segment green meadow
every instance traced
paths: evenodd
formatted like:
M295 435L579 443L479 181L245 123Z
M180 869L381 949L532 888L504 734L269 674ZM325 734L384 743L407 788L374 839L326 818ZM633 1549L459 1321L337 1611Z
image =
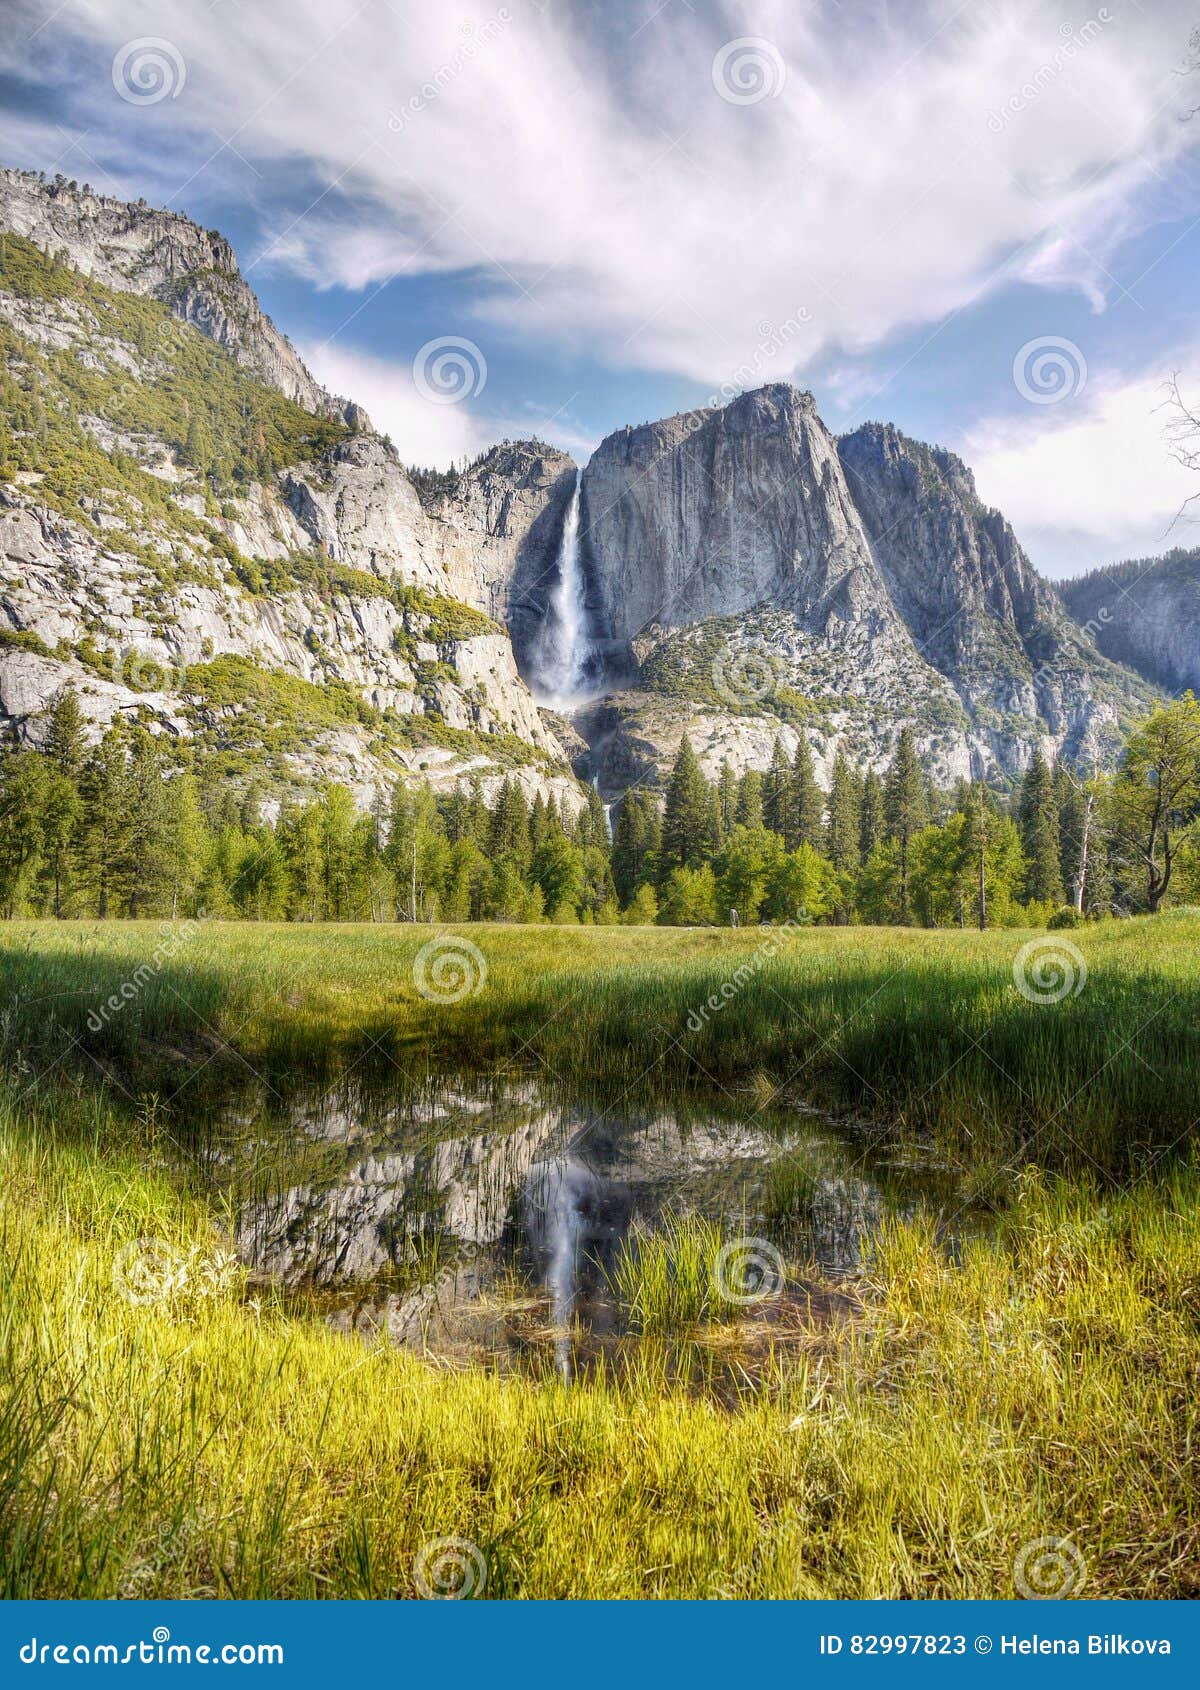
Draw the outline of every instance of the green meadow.
M1053 933L814 928L810 930L9 923L0 934L0 1579L7 1596L420 1596L430 1544L467 1539L479 1556L468 1583L482 1597L1007 1596L1030 1580L1028 1545L1053 1537L1069 1595L1194 1596L1200 1523L1194 1454L1200 1359L1200 1182L1192 1162L1200 1031L1200 917L1184 912ZM884 1223L839 1312L800 1331L767 1335L733 1398L689 1389L671 1360L680 1339L733 1357L750 1342L703 1274L717 1237L686 1213L618 1264L615 1280L640 1339L631 1365L572 1383L431 1363L393 1345L342 1336L243 1273L230 1250L231 1217L163 1151L181 1101L218 1094L249 1066L266 1076L334 1075L348 1068L527 1073L609 1097L716 1099L745 1113L817 1101L850 1133L940 1160L995 1223L949 1252L931 1215ZM170 1283L152 1301L129 1295L128 1263L148 1237L170 1254ZM782 1169L772 1201L802 1204L805 1180Z

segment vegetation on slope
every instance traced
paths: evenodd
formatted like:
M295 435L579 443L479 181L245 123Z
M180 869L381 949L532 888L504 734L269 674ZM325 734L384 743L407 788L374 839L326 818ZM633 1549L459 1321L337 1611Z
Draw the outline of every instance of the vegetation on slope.
M18 458L23 456L21 442L31 442L39 457L50 433L70 429L76 417L100 418L125 435L149 435L161 440L216 491L269 480L280 468L319 455L348 432L342 423L314 416L243 369L224 349L173 316L165 303L110 289L45 255L27 239L10 233L0 235L0 289L23 301L53 301L79 334L68 347L36 347L30 340L4 346L4 364L24 363L25 382L6 376L3 401ZM130 353L139 374L130 376ZM40 470L40 461L18 465Z

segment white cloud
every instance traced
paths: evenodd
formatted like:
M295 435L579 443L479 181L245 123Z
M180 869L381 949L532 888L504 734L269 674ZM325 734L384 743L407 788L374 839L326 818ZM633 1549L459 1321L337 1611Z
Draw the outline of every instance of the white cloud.
M1200 490L1197 480L1173 458L1168 432L1174 412L1165 383L1159 380L1104 381L1093 372L1083 393L1028 416L978 424L967 432L960 451L973 468L980 497L1003 511L1034 560L1053 574L1068 575L1124 556L1153 553L1167 546L1195 543L1195 506L1176 523L1186 501ZM1181 377L1184 393L1200 391L1200 349L1188 349L1175 358Z
M410 363L380 357L330 341L299 344L300 355L318 380L332 393L352 398L367 411L376 429L390 436L403 463L442 468L463 458L472 458L501 439L541 438L585 462L599 441L578 429L568 411L550 417L530 406L516 416L482 411L466 400L454 404L432 402L418 389Z
M497 438L491 425L478 418L466 403L438 404L424 397L415 386L411 366L326 342L299 346L300 355L318 380L331 392L350 397L365 408L377 430L390 436L403 462L423 466L447 466L453 459L471 458Z
M1055 286L1076 285L1103 303L1106 259L1136 223L1135 197L1198 131L1177 121L1192 88L1175 73L1195 17L1192 0L1111 0L1075 26L1063 23L1061 0L915 0L909 5L732 4L550 8L516 0L503 7L362 5L359 0L261 0L253 6L202 8L190 0L156 0L152 24L187 60L186 89L148 110L122 105L109 83L113 51L148 28L144 0L108 0L100 13L68 7L45 33L75 32L95 62L94 95L78 80L80 109L130 144L142 136L159 171L177 163L182 206L206 176L242 155L263 173L258 195L268 202L281 171L305 167L318 188L276 222L273 258L319 282L361 287L396 273L471 271L482 344L490 323L636 367L676 372L715 386L750 356L767 327L810 313L774 375L800 374L821 350L869 348L905 324L935 321L1015 274ZM726 41L763 37L787 71L757 103L732 103L713 88L713 57ZM49 6L24 0L31 17Z

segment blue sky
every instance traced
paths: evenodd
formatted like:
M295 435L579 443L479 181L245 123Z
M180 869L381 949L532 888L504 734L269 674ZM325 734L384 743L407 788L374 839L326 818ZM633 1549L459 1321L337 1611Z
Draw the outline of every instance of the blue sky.
M1200 71L1190 72L1195 8L1169 0L1117 0L1070 9L1059 0L770 0L762 5L636 0L601 7L542 0L425 5L379 0L7 0L0 52L0 158L178 209L229 235L260 298L326 384L361 400L410 462L448 462L503 436L541 435L583 458L606 432L781 378L812 388L832 429L880 418L958 451L975 470L981 494L1008 514L1035 563L1054 576L1200 538L1183 503L1196 488L1173 456L1165 381L1200 401L1200 330L1195 323L1200 230Z

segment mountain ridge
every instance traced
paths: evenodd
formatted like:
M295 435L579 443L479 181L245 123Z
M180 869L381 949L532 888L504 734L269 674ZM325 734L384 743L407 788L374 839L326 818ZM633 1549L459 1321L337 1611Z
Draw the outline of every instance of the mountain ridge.
M1027 559L1003 515L980 502L970 469L953 453L876 422L835 437L810 392L775 382L716 406L612 431L581 470L581 547L586 612L605 691L570 723L537 708L537 650L557 578L559 541L578 466L540 440L498 442L460 473L408 472L359 406L325 393L255 299L225 238L184 218L15 171L0 171L0 221L14 250L0 294L17 463L1 486L0 705L19 733L33 733L54 683L82 685L101 725L115 713L155 720L160 731L188 733L188 714L77 655L131 649L181 675L219 658L272 663L307 686L347 685L369 713L324 768L319 747L292 768L306 778L347 771L363 801L397 769L450 780L481 770L492 784L527 754L522 780L578 803L567 759L614 798L632 781L656 783L686 733L707 767L763 765L777 736L791 753L803 735L826 773L838 746L879 769L907 724L937 778L1013 779L1037 750L1084 760L1111 760L1123 725L1156 695L1136 674L1105 656Z
M1073 621L1054 588L1037 575L1002 515L980 502L970 471L953 453L910 440L891 424L869 424L837 440L822 423L812 394L778 382L738 397L725 407L615 432L603 440L583 472L585 519L597 615L607 638L634 643L654 691L710 704L739 702L718 680L715 699L705 678L753 667L755 647L766 649L774 676L757 675L752 715L773 714L781 729L797 727L797 698L827 720L808 731L826 764L840 739L863 761L880 768L906 721L941 777L1012 778L1036 751L1094 760L1114 756L1123 721L1152 696L1144 682L1103 657ZM706 754L738 761L740 730L713 731ZM725 637L728 618L741 618L741 629Z
M183 214L92 192L86 183L80 188L60 174L48 182L38 173L0 167L0 226L28 239L43 252L64 254L71 267L107 287L159 299L177 317L232 353L238 361L304 408L369 430L367 414L353 402L330 395L309 372L290 341L268 317L242 274L232 244L216 230L206 230Z

